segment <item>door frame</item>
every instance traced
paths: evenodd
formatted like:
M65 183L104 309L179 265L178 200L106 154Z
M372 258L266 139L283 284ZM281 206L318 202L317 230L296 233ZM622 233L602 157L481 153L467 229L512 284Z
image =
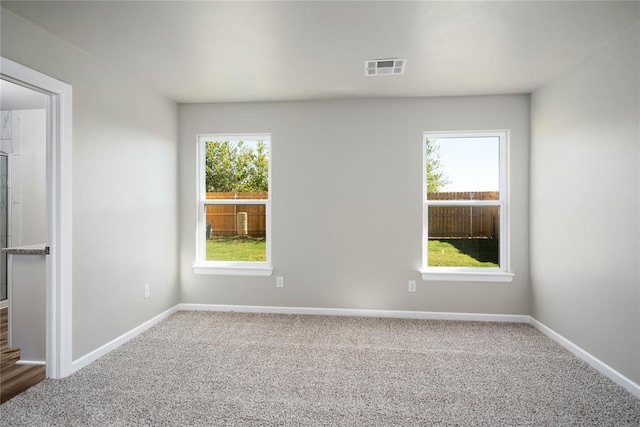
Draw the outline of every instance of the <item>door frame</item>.
M0 78L47 95L47 195L47 239L50 249L50 253L47 258L46 309L46 376L52 378L62 378L72 373L72 181L72 86L0 56Z

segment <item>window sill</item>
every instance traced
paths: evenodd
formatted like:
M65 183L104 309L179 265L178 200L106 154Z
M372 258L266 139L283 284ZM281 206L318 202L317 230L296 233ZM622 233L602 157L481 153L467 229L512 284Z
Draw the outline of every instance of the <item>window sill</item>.
M261 276L266 277L271 276L273 272L273 268L267 266L262 264L241 263L237 264L227 263L222 264L197 264L193 265L193 272L196 274L219 275L236 276Z
M472 270L474 271L444 268L442 269L422 269L420 272L424 281L444 281L467 282L490 282L511 283L515 274L502 271L482 271Z

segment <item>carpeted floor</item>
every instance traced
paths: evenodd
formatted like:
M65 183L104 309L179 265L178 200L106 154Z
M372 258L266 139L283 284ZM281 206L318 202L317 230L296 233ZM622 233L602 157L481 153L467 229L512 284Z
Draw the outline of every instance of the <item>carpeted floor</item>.
M195 312L179 312L87 367L64 380L46 380L0 407L0 422L3 426L24 425L104 426L137 425L338 425L346 426L439 425L485 426L490 425L581 425L640 426L640 401L531 327L523 324L312 316Z

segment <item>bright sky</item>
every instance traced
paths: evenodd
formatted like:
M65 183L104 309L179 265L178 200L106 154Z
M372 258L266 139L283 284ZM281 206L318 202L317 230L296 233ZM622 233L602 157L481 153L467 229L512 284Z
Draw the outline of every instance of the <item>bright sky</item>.
M493 137L470 138L466 137L452 137L450 138L439 138L435 140L439 147L440 159L443 171L451 182L441 190L446 192L469 191L499 191L499 138Z
M245 139L241 141L244 142L244 146L246 147L250 147L252 149L256 149L258 141L259 140L251 140ZM221 142L225 141L231 143L233 143L233 145L238 146L239 141L235 140L217 139L211 139L211 141L216 141Z
M253 151L254 150L257 148L257 143L260 141L254 140L243 140L244 144L244 146L250 147ZM236 144L237 146L237 141Z

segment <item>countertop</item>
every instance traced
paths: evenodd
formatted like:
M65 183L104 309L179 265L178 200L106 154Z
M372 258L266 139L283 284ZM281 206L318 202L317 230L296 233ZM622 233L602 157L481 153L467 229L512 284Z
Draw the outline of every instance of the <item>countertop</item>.
M29 245L19 246L14 247L2 248L2 253L10 254L31 255L48 255L50 250L46 244L42 243L42 244Z

